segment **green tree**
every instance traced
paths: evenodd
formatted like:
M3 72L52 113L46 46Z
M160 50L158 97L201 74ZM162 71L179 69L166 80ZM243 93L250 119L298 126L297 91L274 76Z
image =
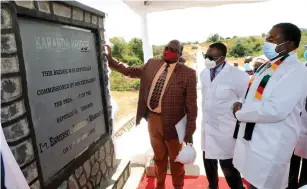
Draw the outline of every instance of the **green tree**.
M131 39L128 44L123 38L119 37L114 37L109 40L113 44L112 49L112 53L114 58L127 64L130 66L138 66L143 64L143 56L142 43L141 39L135 38ZM116 91L138 90L140 86L140 81L137 79L132 79L125 76L115 71L113 71L110 78L111 90Z
M129 50L129 55L132 56L136 56L139 60L143 60L144 57L142 45L142 40L138 38L134 38L130 40L128 44Z
M138 58L139 57L133 56L127 56L123 58L125 59L124 62L130 66L139 66L143 64L143 61Z
M262 50L262 48L261 44L258 43L253 47L253 51L258 52Z
M252 42L256 42L256 38L252 36L251 35L250 39Z
M128 55L128 46L126 42L123 38L119 37L114 37L110 39L110 41L113 45L112 50L112 56L115 58L120 61L124 61L124 57Z
M239 57L244 57L250 54L251 53L248 48L240 43L236 43L230 51L231 52L229 52L231 56L238 58Z
M214 43L219 41L220 39L220 35L217 33L216 33L211 36L209 36L206 42L209 43Z
M165 45L161 45L157 46L158 45L154 45L152 46L153 50L153 54L154 58L161 58L162 56L162 55Z

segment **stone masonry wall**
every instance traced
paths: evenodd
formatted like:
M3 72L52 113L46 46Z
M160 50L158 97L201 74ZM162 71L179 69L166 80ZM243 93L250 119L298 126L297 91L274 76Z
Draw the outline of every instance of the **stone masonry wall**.
M32 189L38 189L43 188L43 183L40 183L39 175L38 156L35 152L34 133L30 123L31 115L27 112L25 103L27 94L25 92L25 82L21 68L23 64L18 58L18 49L17 38L20 37L19 30L17 30L17 16L15 6L17 6L37 11L42 13L84 22L90 24L97 25L100 35L99 45L104 45L105 39L104 19L98 15L81 9L56 2L40 1L18 1L14 2L8 1L1 1L1 107L1 123L7 141L17 161L20 166L25 177ZM81 166L76 168L73 174L65 181L61 185L58 189L87 189L98 188L104 180L109 179L113 173L117 165L115 160L114 147L111 138L102 146ZM103 64L103 75L105 83L104 86L107 97L107 104L110 129L109 133L112 134L113 122L111 115L112 109L110 101L110 92L107 87L109 81L107 72L108 72L106 61L104 57ZM124 174L124 181L128 175ZM116 188L122 188L122 186L116 186Z

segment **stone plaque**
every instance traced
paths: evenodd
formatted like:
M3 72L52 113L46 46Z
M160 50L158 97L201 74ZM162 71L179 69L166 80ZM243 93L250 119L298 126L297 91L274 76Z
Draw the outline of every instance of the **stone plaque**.
M31 113L35 131L36 139L43 176L45 182L49 179L76 157L100 136L106 132L103 110L102 99L99 76L97 55L94 34L90 31L79 28L39 21L28 20L20 18L19 20L24 60L26 69L26 75Z

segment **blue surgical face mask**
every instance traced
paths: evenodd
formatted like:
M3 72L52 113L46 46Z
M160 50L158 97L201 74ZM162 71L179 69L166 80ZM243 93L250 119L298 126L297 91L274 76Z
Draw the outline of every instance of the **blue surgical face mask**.
M277 46L282 45L287 42L282 43L278 45L273 43L267 42L265 42L263 48L264 54L267 58L271 60L279 55L281 53L277 53L275 50Z
M307 59L307 48L304 53L304 57L306 61Z

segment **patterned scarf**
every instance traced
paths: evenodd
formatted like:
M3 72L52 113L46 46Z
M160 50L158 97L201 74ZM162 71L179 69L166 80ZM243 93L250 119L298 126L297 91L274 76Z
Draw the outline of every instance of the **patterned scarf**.
M260 100L262 99L263 93L266 86L274 72L276 71L279 66L289 55L287 54L279 59L272 65L271 66L270 61L267 62L261 66L257 69L256 73L260 75L261 74L265 71L268 70L267 72L268 72L262 79L258 87L254 97L255 99ZM247 121L244 136L243 138L249 141L251 140L253 131L256 123L248 122ZM253 75L250 79L244 100L245 100L248 94L250 88L255 78ZM239 131L240 121L237 120L236 127L233 136L233 138L237 139L238 131Z

